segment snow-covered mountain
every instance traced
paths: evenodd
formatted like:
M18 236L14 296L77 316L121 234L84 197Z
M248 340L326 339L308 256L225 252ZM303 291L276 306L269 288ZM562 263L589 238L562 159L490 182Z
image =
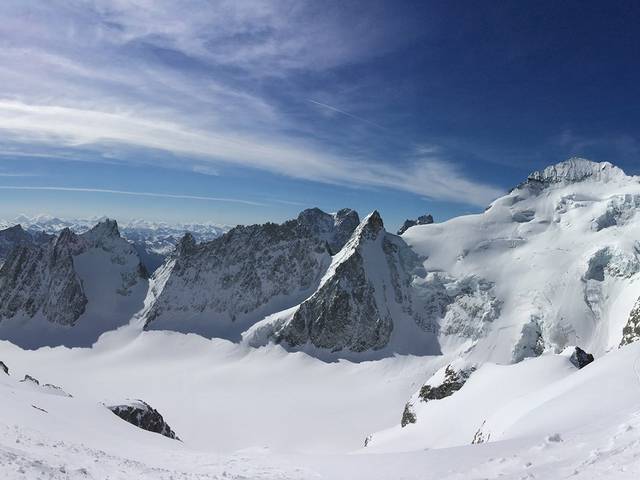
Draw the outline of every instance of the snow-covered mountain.
M152 222L139 219L125 222L119 222L119 230L122 237L133 243L145 266L151 272L155 271L164 261L167 255L172 252L179 241L185 233L190 232L197 242L205 242L213 239L228 231L230 227L209 223L181 223L171 224L164 222ZM62 219L54 216L42 214L32 217L21 215L9 220L0 220L0 230L19 225L28 232L35 235L42 235L42 232L57 235L64 229L68 229L78 234L84 233L106 219L106 217L95 217L86 219L74 218L68 218Z
M526 181L496 201L482 214L459 217L439 224L413 226L402 237L423 258L426 272L444 271L456 277L476 276L493 285L494 295L500 303L500 314L487 323L480 335L464 347L467 356L475 361L513 362L548 351L558 353L569 345L579 345L598 356L619 345L631 309L639 295L638 285L640 266L640 216L636 215L640 201L640 182L609 163L597 163L582 159L571 159L530 175Z
M111 220L105 220L84 233L77 234L65 228L56 236L43 243L20 243L15 246L0 269L0 337L29 348L45 345L91 345L101 333L127 323L136 311L140 310L147 288L147 274L133 246L120 236L116 222Z
M51 235L41 232L25 231L19 224L0 230L0 266L15 247L19 245L41 244L47 242L51 237Z
M374 211L360 223L347 243L333 258L316 291L299 305L282 313L272 315L252 328L244 337L252 344L263 344L270 339L294 349L314 349L344 353L387 350L398 353L437 353L433 341L434 332L428 318L422 314L422 306L411 281L421 268L418 258L399 237L387 233L378 212Z
M331 215L316 209L304 210L296 219L279 225L271 223L236 227L217 239L199 244L188 233L180 242L175 252L153 277L148 300L149 309L144 313L147 329L167 329L239 340L242 332L265 316L296 305L311 295L317 288L323 275L331 263L331 253L341 248L358 224L358 215L354 210L345 209Z

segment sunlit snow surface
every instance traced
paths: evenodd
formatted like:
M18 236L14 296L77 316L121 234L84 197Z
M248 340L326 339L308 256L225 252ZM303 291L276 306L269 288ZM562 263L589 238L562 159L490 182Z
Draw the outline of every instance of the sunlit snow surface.
M485 365L458 394L440 401L437 409L411 426L432 444L428 447L407 439L390 453L376 443L362 450L362 442L370 431L398 422L403 403L424 377L442 363L437 358L401 357L362 363L326 363L301 353L291 354L278 347L250 349L224 341L164 332L135 333L127 328L104 335L93 349L48 348L26 352L6 342L0 343L0 357L9 366L11 377L0 373L0 477L10 479L31 478L155 478L379 479L530 478L631 478L640 473L640 382L635 369L640 358L640 343L614 351L581 370L570 367L562 355L547 355L512 366ZM138 429L121 420L100 403L140 397L158 409L184 442L176 441ZM26 374L62 387L74 397L57 396L19 380ZM474 432L485 420L496 441L480 445L469 445Z

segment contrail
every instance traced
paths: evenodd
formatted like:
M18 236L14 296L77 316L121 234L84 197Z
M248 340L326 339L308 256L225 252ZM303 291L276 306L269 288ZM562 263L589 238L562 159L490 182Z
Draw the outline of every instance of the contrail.
M376 123L345 111L329 105L313 100L309 99L307 100L312 103L342 114L350 117L360 121L374 126L388 131L388 128Z
M180 199L207 201L235 203L256 206L268 206L268 204L239 199L220 197L201 196L189 195L173 194L146 192L141 192L94 188L72 187L36 186L4 186L0 185L0 190L23 190L73 192L103 193L112 194L161 198Z

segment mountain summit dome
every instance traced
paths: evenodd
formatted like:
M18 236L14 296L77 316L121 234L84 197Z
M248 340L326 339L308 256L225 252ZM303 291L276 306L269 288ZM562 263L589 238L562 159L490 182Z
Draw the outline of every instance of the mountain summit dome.
M595 162L587 159L576 157L547 167L542 170L532 172L527 179L527 183L540 182L544 184L561 183L561 182L570 183L580 182L589 179L606 182L611 180L627 177L623 170L608 162Z

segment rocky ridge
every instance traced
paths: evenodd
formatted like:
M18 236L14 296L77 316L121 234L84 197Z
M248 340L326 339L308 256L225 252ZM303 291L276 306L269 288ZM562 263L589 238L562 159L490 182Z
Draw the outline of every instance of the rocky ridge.
M239 339L242 331L267 315L295 305L313 293L330 263L332 252L341 248L359 222L356 211L344 209L334 214L328 214L318 209L310 209L302 212L296 219L280 224L269 223L261 225L237 226L217 239L198 244L193 236L185 235L168 261L154 276L150 292L151 306L145 315L147 329L172 329L234 339Z
M15 318L30 319L38 316L53 324L72 327L85 312L89 302L87 295L88 281L92 282L105 273L95 269L108 268L116 276L117 290L112 293L126 298L139 283L145 281L147 275L132 245L121 237L115 221L105 220L86 232L79 235L65 228L56 236L41 244L36 243L18 244L12 251L0 269L0 328L7 320ZM100 296L106 296L110 293L98 288ZM109 299L101 298L102 303ZM111 302L111 308L117 306Z
M144 430L162 435L171 439L180 440L180 439L171 428L158 411L142 400L133 400L123 404L107 406L109 410L122 419L135 426Z

